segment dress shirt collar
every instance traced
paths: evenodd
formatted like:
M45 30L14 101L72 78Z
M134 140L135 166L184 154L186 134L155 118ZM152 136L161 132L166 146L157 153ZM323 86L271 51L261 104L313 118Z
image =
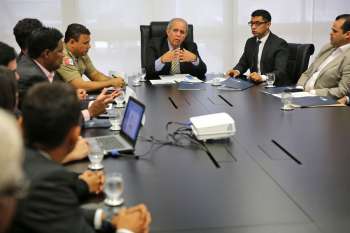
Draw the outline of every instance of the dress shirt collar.
M51 156L46 152L42 150L38 150L40 154L44 157L49 160L52 160Z
M174 50L174 48L170 43L168 39L167 41L169 49L170 50Z
M39 67L43 72L48 79L50 83L51 81L52 83L53 79L55 72L50 72L36 60L34 58L34 61Z
M337 49L341 50L341 52L344 52L342 53L346 52L346 49L347 51L350 47L350 43L348 43L346 44L341 46Z
M66 50L67 54L71 57L76 61L79 59L77 58L73 55L73 52L72 54L68 47L64 42L63 44L64 50Z
M270 34L270 30L266 35L259 39L260 38L256 38L257 41L261 41L262 44L264 44L268 38Z

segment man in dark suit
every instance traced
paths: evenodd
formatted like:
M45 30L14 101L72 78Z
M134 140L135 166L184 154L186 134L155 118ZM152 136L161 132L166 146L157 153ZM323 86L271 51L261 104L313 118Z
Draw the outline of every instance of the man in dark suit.
M241 57L237 65L226 73L232 77L237 77L243 74L249 69L251 74L247 78L257 83L260 83L267 80L266 73L274 73L276 78L275 85L283 85L288 84L288 81L286 72L288 56L288 49L286 41L273 34L269 29L271 25L271 16L269 12L265 10L256 10L251 15L251 20L248 24L250 25L252 31L253 37L249 38L246 42L243 55Z
M19 92L19 102L21 103L28 89L34 85L41 82L54 82L58 81L62 82L62 79L56 71L62 63L63 59L63 42L62 40L63 36L57 29L53 28L42 27L33 31L27 41L28 49L28 55L23 55L18 64L18 68L17 68L20 78L18 82ZM87 102L82 100L81 105L84 120L88 120L92 117L94 117L104 112L107 104L113 101L113 97L117 95L116 91L108 96L104 91L101 96L88 107ZM85 95L85 91L78 89L77 94Z
M103 173L87 171L80 175L68 171L60 165L68 153L72 150L80 135L79 116L80 118L79 102L72 87L64 83L47 84L49 83L40 83L29 90L23 104L22 113L23 118L22 124L26 142L24 169L27 177L30 181L30 187L27 195L24 199L19 201L11 232L44 232L85 233L97 230L113 232L112 226L119 230L126 229L136 232L147 232L150 216L146 208L142 205L123 211L117 216L113 216L111 224L104 221L104 214L102 209L92 210L84 210L80 208L81 201L91 194L98 194L103 190L104 178Z
M43 25L41 21L35 18L26 18L19 20L16 24L13 29L13 33L16 41L21 50L19 56L18 54L17 61L19 61L22 57L22 56L27 54L28 49L27 48L27 41L32 31L36 30L35 29L43 27Z
M48 82L61 81L61 78L56 74L55 70L59 67L62 62L63 56L62 52L63 48L62 40L63 36L57 29L41 27L33 31L29 38L27 40L27 55L23 55L18 63L18 67L17 69L20 76L20 79L18 83L19 87L19 96L21 101L30 87L37 83L42 82Z
M166 32L167 36L162 38L154 38L150 41L150 45L147 49L146 74L146 79L158 79L159 75L180 74L178 73L186 74L190 74L203 80L205 79L205 74L207 69L205 64L200 57L198 52L196 43L187 41L185 41L188 31L188 24L184 19L176 18L170 21L167 27Z

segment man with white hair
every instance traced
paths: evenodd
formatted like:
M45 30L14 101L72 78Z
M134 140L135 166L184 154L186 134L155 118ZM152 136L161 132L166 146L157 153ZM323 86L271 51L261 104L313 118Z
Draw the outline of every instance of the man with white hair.
M15 210L16 202L16 198L20 193L20 191L24 188L22 184L23 178L22 167L22 138L14 117L10 115L3 110L0 110L0 132L6 133L6 137L2 137L0 141L0 217L0 233L5 232L7 228L10 223Z
M204 80L206 71L207 69L205 64L200 57L198 52L196 43L185 40L188 33L188 24L183 18L174 18L169 23L166 30L166 36L159 38L154 38L150 41L150 45L147 49L147 53L146 70L147 74L146 79L156 79L159 75L180 74L190 74Z

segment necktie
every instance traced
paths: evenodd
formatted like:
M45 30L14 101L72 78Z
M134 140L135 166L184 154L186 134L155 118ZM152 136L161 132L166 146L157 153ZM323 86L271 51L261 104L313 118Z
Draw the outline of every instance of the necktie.
M170 74L178 74L182 73L180 71L180 65L179 60L175 60L171 62L171 67Z
M259 47L260 43L261 45L261 40L257 40L256 43L255 52L254 50L253 58L253 62L251 72L257 72L258 70L258 61Z

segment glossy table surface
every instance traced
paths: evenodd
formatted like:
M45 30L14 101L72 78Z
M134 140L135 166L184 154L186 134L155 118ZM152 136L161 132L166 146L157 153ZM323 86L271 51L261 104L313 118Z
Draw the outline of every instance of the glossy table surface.
M281 111L281 102L278 98L262 93L263 87L258 86L242 91L222 91L208 84L205 90L195 91L179 91L176 86L153 86L144 83L141 87L133 87L138 97L146 106L146 124L142 129L136 147L136 154L141 155L139 160L128 158L104 158L105 172L117 171L123 174L125 189L123 195L126 206L142 203L146 204L151 212L153 221L151 227L152 232L220 233L233 232L241 233L290 232L350 232L350 154L348 148L350 125L350 111L348 107L309 108ZM144 139L152 137L166 141L167 132L165 127L167 122L186 122L192 116L227 111L235 121L237 132L231 139L205 143L219 167L215 165L205 152L194 146L181 147L152 145ZM79 172L87 169L88 160L68 165L69 169ZM111 134L109 130L84 130L84 136ZM283 147L285 151L281 150L276 143Z

